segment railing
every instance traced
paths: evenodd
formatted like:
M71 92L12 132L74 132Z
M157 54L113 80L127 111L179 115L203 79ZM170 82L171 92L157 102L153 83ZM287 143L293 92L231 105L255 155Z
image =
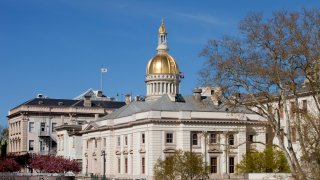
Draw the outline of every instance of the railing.
M50 133L47 131L40 131L39 134L39 136L50 136Z

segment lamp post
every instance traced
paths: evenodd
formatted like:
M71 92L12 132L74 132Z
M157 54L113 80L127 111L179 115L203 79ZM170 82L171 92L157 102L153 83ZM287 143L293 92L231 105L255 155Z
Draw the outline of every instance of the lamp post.
M102 179L105 180L106 178L105 174L106 170L106 160L105 155L106 155L104 150L102 151L103 161L103 175Z

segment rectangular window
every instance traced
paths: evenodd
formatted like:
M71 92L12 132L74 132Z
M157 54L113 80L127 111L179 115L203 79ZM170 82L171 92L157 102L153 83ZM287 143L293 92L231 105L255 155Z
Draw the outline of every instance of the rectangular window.
M103 138L103 146L106 147L106 138Z
M29 140L29 151L33 151L34 149L34 140Z
M34 122L29 122L29 132L34 132Z
M125 173L128 173L128 158L125 158Z
M193 133L192 136L192 145L194 146L198 145L198 134L197 133Z
M141 140L142 144L145 144L145 133L142 133L141 136Z
M40 151L44 151L45 149L45 145L44 141L40 141L39 144L40 142Z
M89 139L88 141L87 139L86 144L87 150L89 147Z
M210 172L213 173L217 173L217 157L211 157L210 160Z
M118 158L118 172L120 175L121 171L121 160L122 159Z
M234 173L234 157L229 157L229 173Z
M142 157L141 162L141 168L142 172L141 170L142 174L145 174L145 159L146 158Z
M120 146L121 144L121 140L120 136L117 136L117 146Z
M166 133L166 143L171 144L173 143L173 133Z
M210 139L209 140L210 144L216 144L217 142L217 134L215 133L210 133Z
M97 139L94 139L95 144L95 148L97 148L98 144Z
M307 100L303 100L303 111L306 112L307 112Z
M43 133L45 130L45 123L41 123L40 128L40 129Z
M234 135L232 134L230 134L228 139L229 143L229 145L234 145Z
M254 135L249 135L248 138L248 142L252 143L254 138Z
M52 123L51 132L55 132L55 129L57 125L57 123Z
M128 137L126 135L124 138L124 143L126 147L128 144Z

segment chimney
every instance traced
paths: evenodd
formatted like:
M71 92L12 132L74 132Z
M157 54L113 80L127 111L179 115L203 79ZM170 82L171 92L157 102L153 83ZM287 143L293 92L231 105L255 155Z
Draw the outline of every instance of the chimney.
M193 91L193 95L196 102L201 102L202 98L201 97L202 89L194 89Z
M91 107L92 105L91 100L91 96L89 95L84 95L84 107Z
M102 97L103 94L102 91L98 90L100 91L97 91L97 97Z
M213 104L219 106L221 103L222 91L221 87L214 87L213 91L212 89L213 93L211 93L211 98L213 102Z
M126 104L130 104L131 100L131 96L128 94L126 95L125 96L125 102Z

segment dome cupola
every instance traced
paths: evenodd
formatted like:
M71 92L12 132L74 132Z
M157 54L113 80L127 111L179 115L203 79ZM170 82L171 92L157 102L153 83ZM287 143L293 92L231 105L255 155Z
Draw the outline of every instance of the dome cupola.
M160 97L165 94L174 95L179 94L179 82L180 84L179 75L179 69L175 59L168 54L167 41L167 33L163 20L158 33L158 41L157 54L152 58L150 60L147 65L146 73L146 77L147 93L146 100L154 100Z

